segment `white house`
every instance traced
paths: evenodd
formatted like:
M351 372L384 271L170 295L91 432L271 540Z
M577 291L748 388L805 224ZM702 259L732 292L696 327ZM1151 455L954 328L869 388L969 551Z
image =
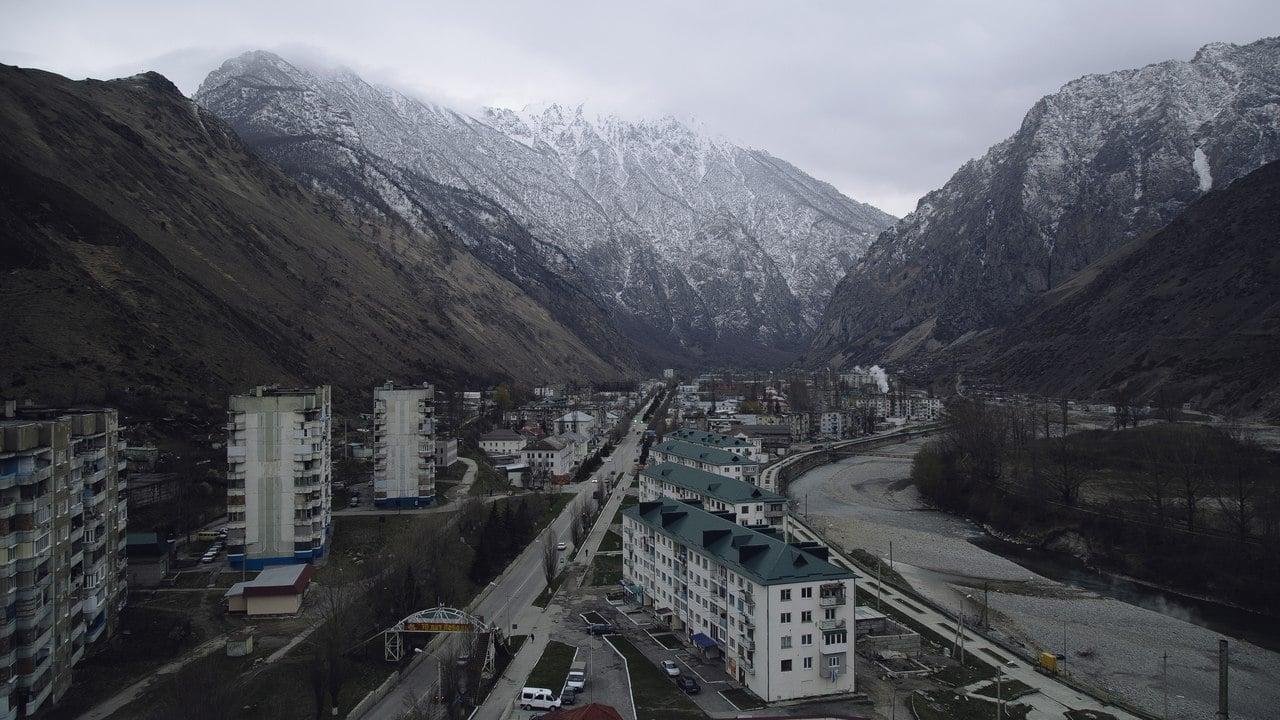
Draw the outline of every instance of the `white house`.
M580 433L586 435L592 435L595 427L595 420L593 416L581 411L571 411L558 418L555 422L555 434L562 434L570 432Z
M555 437L532 441L524 447L523 451L526 463L532 473L543 475L553 480L562 482L567 480L573 469L573 460L574 448L563 440Z
M746 528L718 515L673 499L640 503L623 511L623 584L633 600L648 608L656 617L694 646L704 658L722 662L726 672L767 702L849 693L855 691L854 638L855 575L829 561L826 549L809 544L788 544L774 535Z
M503 428L493 430L480 436L479 445L482 451L491 456L502 456L515 454L520 452L528 442L528 438L513 430Z

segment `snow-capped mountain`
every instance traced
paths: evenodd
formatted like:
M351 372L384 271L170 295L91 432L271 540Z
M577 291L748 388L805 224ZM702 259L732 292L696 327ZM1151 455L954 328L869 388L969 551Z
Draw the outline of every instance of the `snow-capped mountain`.
M837 288L811 345L808 358L815 363L841 363L873 360L904 361L933 352L936 367L977 331L1001 325L1016 317L1027 301L1056 286L1121 244L1157 231L1208 189L1225 185L1280 156L1280 39L1267 39L1243 46L1216 44L1205 46L1189 61L1169 61L1140 68L1084 77L1035 103L1016 134L991 148L983 157L965 164L943 187L924 196L915 211L881 235Z
M495 251L492 233L459 232L477 255L517 273L528 272L535 257L548 271L590 291L633 336L654 344L670 342L690 355L773 357L804 342L836 281L893 217L853 200L771 155L707 137L676 121L630 122L553 105L534 113L492 108L470 115L365 82L350 71L302 68L264 51L234 57L207 77L195 99L230 122L248 142L295 174L359 203L376 204L414 224L445 216L434 199L445 191L467 193L485 210L467 213L454 204L454 224L487 226L498 213L522 227L523 253L513 253L506 238ZM287 153L275 149L283 137L291 139ZM300 142L322 137L324 149ZM331 159L335 153L345 157L339 172Z

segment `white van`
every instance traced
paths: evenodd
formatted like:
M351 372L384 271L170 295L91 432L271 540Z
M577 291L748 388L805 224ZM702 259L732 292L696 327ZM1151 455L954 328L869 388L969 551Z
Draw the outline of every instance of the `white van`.
M519 701L520 708L525 709L553 709L558 708L562 705L560 701L550 689L526 687L522 689Z

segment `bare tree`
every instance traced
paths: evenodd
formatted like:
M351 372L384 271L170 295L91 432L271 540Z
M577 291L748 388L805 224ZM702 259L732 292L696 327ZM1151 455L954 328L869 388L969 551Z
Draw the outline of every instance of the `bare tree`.
M571 541L576 548L581 543L584 533L584 508L583 503L579 500L575 499L572 506L570 514L570 524L569 528Z
M1187 530L1195 532L1200 510L1208 484L1209 448L1205 438L1201 433L1189 428L1171 441L1168 448L1168 457L1171 462L1169 466L1173 472L1177 493L1182 500L1186 516Z
M1048 475L1048 483L1055 491L1060 501L1072 507L1079 501L1082 488L1088 478L1086 451L1079 444L1064 436L1055 442L1053 453L1057 466L1057 472Z
M1168 457L1167 444L1153 434L1143 442L1139 455L1141 469L1137 485L1139 491L1155 512L1157 525L1163 529L1167 518L1167 507L1172 498L1173 490L1173 475Z
M554 530L549 528L542 534L542 566L545 578L548 588L550 588L555 577L558 566L558 560L557 539Z
M1227 428L1227 435L1234 441L1231 456L1220 463L1215 463L1219 474L1217 496L1218 504L1240 542L1247 540L1257 519L1260 508L1259 500L1262 493L1262 464L1258 459L1262 452L1251 432L1238 422L1229 422Z

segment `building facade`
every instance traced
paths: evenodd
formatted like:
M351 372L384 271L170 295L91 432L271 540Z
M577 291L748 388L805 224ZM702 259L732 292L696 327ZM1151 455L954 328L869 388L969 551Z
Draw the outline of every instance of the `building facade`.
M332 475L330 444L332 405L329 385L305 389L287 389L259 386L247 394L231 396L228 406L227 444L228 516L227 557L234 568L260 569L272 565L308 562L324 555L331 529Z
M479 444L482 451L491 456L501 456L518 454L529 441L525 436L513 430L501 428L486 433L480 437Z
M557 438L545 438L527 444L524 449L525 462L532 474L554 481L566 481L573 470L574 456L574 447Z
M651 448L650 455L654 463L671 462L755 484L758 476L759 464L747 455L691 443L677 439L669 439Z
M787 498L746 482L673 463L661 463L646 468L639 476L639 500L644 501L658 500L663 497L699 501L704 509L734 513L736 522L747 527L781 527L785 516Z
M435 498L436 454L436 437L434 407L434 389L430 384L402 387L388 383L374 389L374 468L373 473L374 503L376 507L419 507L431 505Z
M650 609L659 619L694 645L705 658L723 662L725 670L761 698L770 702L849 693L855 690L853 630L855 581L853 573L827 561L826 549L810 544L790 544L769 533L743 527L728 519L691 504L667 498L643 503L623 510L623 583L633 600Z
M0 719L29 715L57 700L70 686L73 666L84 656L87 645L114 634L127 592L126 540L127 508L123 491L126 462L115 409L21 409L7 402L0 431L0 534L7 539L0 547L0 574L7 619L0 628Z
M595 419L592 415L578 410L574 410L561 416L555 420L555 434L576 433L588 436L594 434L596 423Z

